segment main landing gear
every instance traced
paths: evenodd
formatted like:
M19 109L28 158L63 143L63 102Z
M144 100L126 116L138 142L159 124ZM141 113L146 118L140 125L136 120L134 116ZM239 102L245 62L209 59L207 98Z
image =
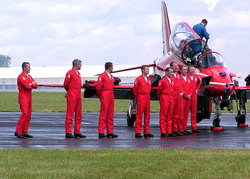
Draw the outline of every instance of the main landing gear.
M220 112L221 99L222 98L218 97L214 99L216 112L215 113L214 119L212 124L214 125L210 128L211 130L212 131L219 132L223 130L223 127L220 126L220 121L221 121L220 117L221 113Z
M133 127L134 123L136 119L136 112L137 106L136 101L134 97L133 96L130 100L130 104L129 109L127 112L127 125L131 127Z
M246 114L247 116L246 109L246 104L247 100L246 95L246 90L237 90L236 93L236 100L238 113L236 117L235 118L238 127L248 127L248 124L244 123L246 122ZM239 103L238 101L239 99Z

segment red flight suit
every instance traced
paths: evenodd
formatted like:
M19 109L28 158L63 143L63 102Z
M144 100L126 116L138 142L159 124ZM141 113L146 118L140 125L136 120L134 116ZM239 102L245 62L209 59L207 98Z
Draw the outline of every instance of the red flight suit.
M110 73L110 78L107 72L105 70L105 72L100 75L99 75L97 83L96 90L97 94L100 99L101 105L99 120L98 128L99 134L103 134L105 130L105 124L106 126L107 134L112 134L113 132L113 128L114 108L114 95L113 91L114 81L113 77Z
M201 85L201 81L198 75L194 74L193 77L193 79L189 74L191 80L192 86L192 97L190 101L191 115L191 124L192 130L196 130L197 129L196 124L196 120L197 104L197 92L199 89Z
M160 131L161 135L163 133L171 134L172 132L172 127L173 103L174 85L174 83L171 77L170 82L169 80L167 76L165 76L159 81L159 85L157 91L157 96L159 100L160 104L160 121L159 119L160 125Z
M22 134L24 135L28 133L28 130L30 122L31 117L32 105L32 89L34 89L38 87L37 83L32 84L32 82L34 82L33 78L29 75L28 75L23 72L18 76L17 82L19 93L18 99L20 107L22 114L19 119L16 130L16 133Z
M182 119L181 121L179 117L181 114L181 103L180 94L182 90L181 79L180 80L180 75L179 73L175 73L175 76L173 73L172 78L172 79L174 83L173 96L173 107L172 124L172 131L176 131L178 130L179 132L183 131L182 126Z
M135 80L133 89L133 93L137 103L137 111L135 125L135 133L141 133L142 127L142 118L144 112L144 134L148 134L150 133L149 129L150 117L150 102L151 84L151 79L147 77L147 83L143 75L141 75Z
M182 128L185 132L187 129L188 116L190 107L190 102L189 102L191 99L188 100L187 97L188 95L192 95L192 88L191 84L192 86L191 80L189 75L186 75L186 82L182 75L180 75L181 83L182 87L182 91L184 94L181 100L181 111L180 115L182 122ZM181 132L180 130L179 132Z
M64 83L64 87L67 92L67 107L65 125L65 132L67 133L71 133L71 131L73 120L73 116L75 112L75 121L74 134L78 134L80 133L82 114L82 104L81 89L82 87L81 76L79 72L77 73L73 67L72 69L67 72L65 78Z

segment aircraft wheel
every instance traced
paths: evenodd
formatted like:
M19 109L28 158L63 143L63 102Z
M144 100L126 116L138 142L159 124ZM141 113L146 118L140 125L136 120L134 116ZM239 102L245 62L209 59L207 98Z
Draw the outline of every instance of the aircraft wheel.
M237 115L236 118L237 123L237 127L248 127L248 124L245 124L246 120L245 119L245 114L240 114L242 115Z
M136 117L136 114L132 114L131 118L129 115L129 113L127 110L127 125L131 127L133 127Z

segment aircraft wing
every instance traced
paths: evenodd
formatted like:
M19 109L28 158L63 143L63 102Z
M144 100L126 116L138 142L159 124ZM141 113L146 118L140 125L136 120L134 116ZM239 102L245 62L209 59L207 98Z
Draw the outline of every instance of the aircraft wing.
M119 85L114 85L114 95L115 99L130 99L132 97L133 93L133 89L134 85L132 84L123 84ZM92 81L89 83L87 83L83 85L85 89L84 93L84 97L87 98L97 97L96 92L96 82ZM151 99L153 100L157 100L156 91L158 87L153 87L151 93Z

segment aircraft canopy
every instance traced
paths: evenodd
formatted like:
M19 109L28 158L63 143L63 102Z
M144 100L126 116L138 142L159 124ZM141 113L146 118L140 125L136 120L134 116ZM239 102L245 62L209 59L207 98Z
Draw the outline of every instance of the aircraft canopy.
M211 52L208 52L202 55L199 59L198 63L198 67L205 69L210 67L213 66L222 66L226 68L226 66L223 58L219 53L210 51Z

